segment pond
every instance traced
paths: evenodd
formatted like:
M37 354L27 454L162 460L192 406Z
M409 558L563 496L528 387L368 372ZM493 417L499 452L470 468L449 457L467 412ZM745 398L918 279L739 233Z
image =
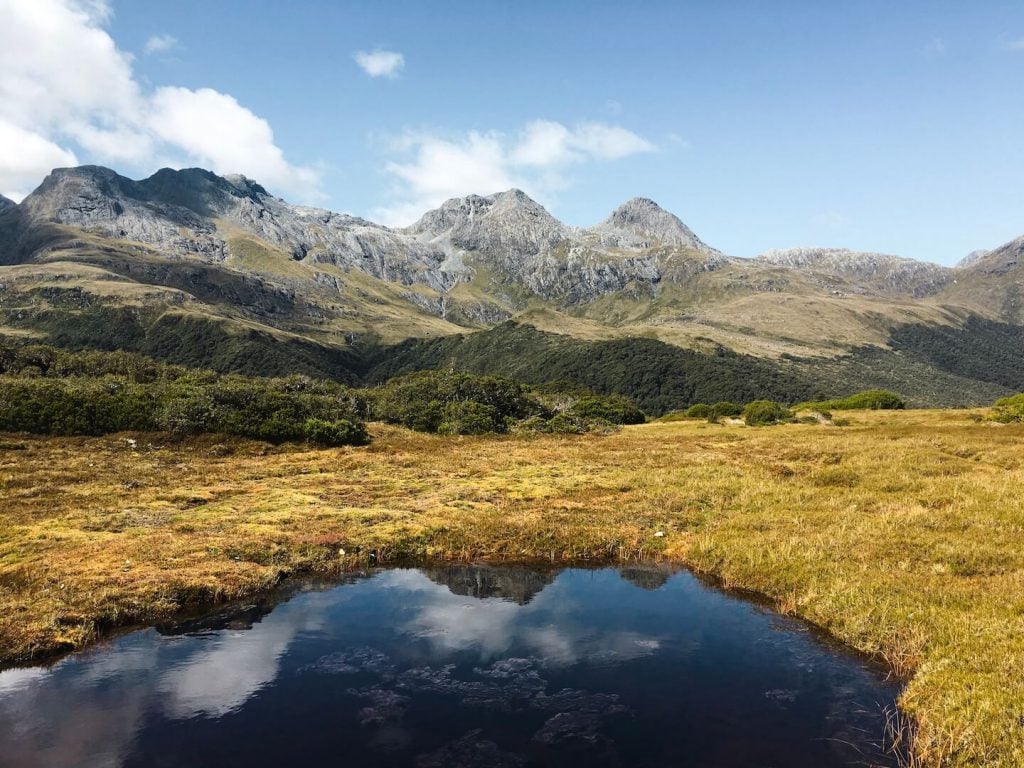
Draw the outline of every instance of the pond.
M120 636L49 666L0 671L0 764L7 766L287 766L291 765L460 766L798 766L896 765L879 745L900 689L879 668L839 648L803 624L705 584L690 574L653 568L544 570L483 566L380 570L330 585L296 582L267 600Z

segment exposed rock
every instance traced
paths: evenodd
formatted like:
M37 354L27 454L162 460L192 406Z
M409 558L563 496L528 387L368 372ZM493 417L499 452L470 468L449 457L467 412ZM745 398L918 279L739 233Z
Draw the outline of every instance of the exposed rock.
M755 262L808 271L853 282L863 288L904 293L920 297L934 294L947 285L953 278L953 270L934 264L886 254L853 251L842 248L795 248L770 250L756 257Z
M12 200L0 194L0 214L7 210L15 207L16 203Z
M638 197L629 200L620 206L603 222L587 230L598 237L602 245L619 248L650 248L660 245L685 248L708 254L720 254L716 250L706 245L677 217L661 208L657 203L647 198Z
M970 266L987 256L991 251L987 249L977 249L969 253L955 265L959 268L965 268Z
M84 259L134 281L170 286L284 328L281 318L320 328L342 317L346 325L362 315L385 321L393 317L429 332L494 325L537 303L584 316L594 307L603 323L655 315L658 322L692 316L695 301L701 314L741 297L841 297L851 293L890 300L956 295L961 305L1001 308L1005 317L1017 317L1019 288L1001 286L1002 277L1019 265L1024 238L989 252L974 252L956 269L888 255L831 248L803 248L767 252L752 260L729 257L707 245L677 217L646 198L633 198L617 208L605 221L586 229L565 225L520 190L450 199L408 228L396 230L351 215L287 203L245 176L219 176L203 169L163 170L137 182L99 166L56 169L19 206L0 199L0 265L65 259L70 251L92 254ZM998 278L957 284L957 276L967 273Z
M974 272L978 272L998 276L1005 275L1018 268L1024 261L1024 235L990 251L976 251L968 256L961 264L964 268Z

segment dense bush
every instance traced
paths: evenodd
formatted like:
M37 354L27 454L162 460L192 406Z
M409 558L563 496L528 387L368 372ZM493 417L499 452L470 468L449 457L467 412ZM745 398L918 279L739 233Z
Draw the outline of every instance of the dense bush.
M791 420L793 416L792 412L779 403L768 400L757 400L749 403L743 408L743 416L745 423L749 426L765 426Z
M699 403L691 406L685 410L685 417L692 418L704 419L708 418L711 412L711 406L703 403Z
M806 402L795 406L795 410L814 410L818 411L833 410L856 410L860 409L881 410L903 410L907 405L898 394L885 390L873 389L860 392L844 398L819 401Z
M603 396L595 395L580 397L568 410L567 413L585 420L600 420L619 425L644 423L646 419L644 414L631 399L620 395Z
M461 401L446 403L442 411L442 419L437 429L438 433L446 435L476 435L499 431L503 431L505 424L495 407L478 402L472 401Z
M371 381L381 381L417 370L452 368L481 375L499 375L537 386L553 380L567 381L602 395L622 394L632 398L645 413L655 416L696 403L727 399L743 402L759 397L790 401L809 398L816 388L814 381L774 362L717 348L712 354L679 348L651 338L634 338L599 341L585 341L509 321L495 328L466 335L424 340L412 340L367 354L365 377Z
M730 418L739 417L743 412L743 406L727 401L720 401L708 407L707 418L709 422L717 422L724 418Z
M94 380L68 379L15 378L1 377L0 382L0 431L16 431L61 435L97 435L128 430L151 430L157 427L155 417L159 403L148 387L110 377Z
M342 418L331 421L315 418L310 418L303 424L303 433L306 440L314 444L328 446L353 445L362 445L369 441L365 425L358 421Z
M518 422L512 426L511 431L521 433L578 434L600 433L604 434L613 433L621 427L601 418L586 419L572 414L566 411L557 413L549 417L543 416L534 416Z
M14 348L1 348L0 361L6 375L0 375L0 430L65 435L99 435L128 430L165 430L179 437L211 432L261 439L274 443L305 440L325 445L362 444L368 440L360 415L362 397L340 384L297 376L278 379L252 379L164 365L127 353L71 353L44 347Z
M994 403L992 416L993 420L1003 423L1021 422L1024 421L1024 393L1020 394L998 400Z
M519 384L499 377L479 376L451 371L420 371L391 380L377 389L370 398L370 410L373 418L427 432L445 432L455 434L471 434L506 431L509 423L539 414L543 410L539 404L527 397L525 388Z

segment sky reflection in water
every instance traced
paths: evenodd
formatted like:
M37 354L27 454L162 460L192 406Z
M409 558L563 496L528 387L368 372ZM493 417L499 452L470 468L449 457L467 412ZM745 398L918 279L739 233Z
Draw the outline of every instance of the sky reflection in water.
M0 673L0 766L252 766L369 760L381 766L536 765L838 766L895 764L876 747L898 689L861 661L824 644L803 626L704 586L688 573L615 569L547 571L466 566L417 570L388 570L327 589L306 585L281 604L242 607L197 621L136 632L47 668L15 669Z

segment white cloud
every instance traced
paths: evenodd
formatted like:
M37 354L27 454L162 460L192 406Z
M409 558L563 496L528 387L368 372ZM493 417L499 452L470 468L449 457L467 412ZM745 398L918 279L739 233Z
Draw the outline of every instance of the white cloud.
M380 50L370 51L359 51L353 54L353 58L361 69L371 77L377 77L396 78L405 65L404 56L399 52Z
M209 89L145 88L134 75L131 56L119 49L104 27L111 15L110 6L101 0L0 0L0 29L4 30L0 54L0 119L6 139L0 147L0 189L21 192L36 186L53 166L76 164L79 152L90 162L127 164L132 171L149 173L162 165L208 165L220 173L243 172L270 187L309 201L319 196L317 169L290 164L274 141L269 124L229 96ZM169 36L161 36L159 45L168 45Z
M538 120L526 124L513 138L499 132L470 132L453 138L421 132L409 132L390 146L401 158L386 162L385 169L395 180L394 203L376 210L377 217L392 225L409 224L424 212L451 198L473 193L488 194L517 186L538 199L569 185L568 169L572 166L597 161L606 161L657 150L654 144L623 127L591 122L571 128L554 121Z
M1002 40L1001 46L1004 50L1011 51L1024 51L1024 37L1014 39Z
M316 170L291 165L285 160L282 150L275 144L272 130L269 123L238 103L233 97L207 88L196 90L174 87L162 87L152 97L152 110L149 116L150 128L157 137L174 146L182 148L202 165L222 174L243 171L258 181L307 194L317 186L318 176Z
M145 44L144 49L144 53L149 54L165 53L170 51L177 47L178 42L176 38L168 34L154 35L149 38Z
M78 161L74 154L43 137L14 125L0 117L0 193L18 203L51 170L56 167L65 167L77 165Z

